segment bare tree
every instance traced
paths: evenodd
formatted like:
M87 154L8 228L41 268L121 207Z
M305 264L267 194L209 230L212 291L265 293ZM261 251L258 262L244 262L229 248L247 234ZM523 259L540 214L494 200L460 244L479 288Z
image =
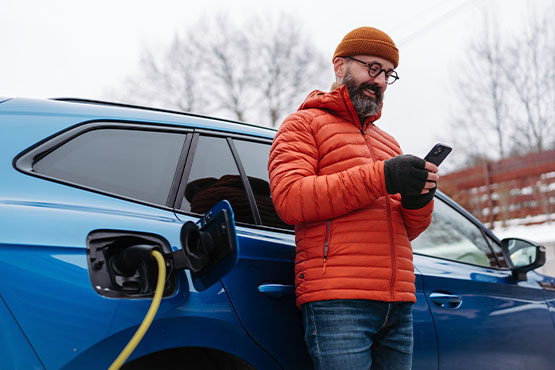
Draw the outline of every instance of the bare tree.
M468 59L461 65L457 66L457 71L465 71L456 83L457 93L455 113L451 120L451 126L457 137L456 144L465 155L465 165L474 164L482 159L499 159L513 155L541 151L552 147L555 143L555 26L553 18L549 12L539 15L536 11L531 11L523 32L502 38L506 34L500 29L494 16L483 12L483 23L478 35L467 48Z
M516 140L513 144L513 153L525 153L545 150L550 145L555 132L555 117L554 113L555 101L554 95L555 85L555 80L553 68L553 56L555 52L555 26L551 17L545 16L541 18L533 11L528 19L528 24L523 33L517 36L514 43L508 46L508 56L504 71L510 84L519 107L514 116L518 121L514 123L517 130Z
M253 81L251 70L252 56L252 47L245 32L225 15L219 14L215 18L202 21L200 29L203 38L196 51L202 54L204 61L204 72L207 77L205 87L217 109L225 111L231 114L232 118L242 121L246 120L246 114L250 107L249 97L252 93Z
M275 126L284 115L295 110L309 91L320 86L324 75L324 58L302 33L299 21L285 15L278 18L269 16L252 19L241 25L235 23L225 15L219 14L209 18L204 18L189 27L183 36L177 35L164 53L157 53L146 49L140 64L140 73L127 81L125 90L122 94L126 101L145 104L159 104L167 108L218 115L242 121L253 120L260 124Z
M280 17L271 21L256 19L252 27L260 34L266 35L266 37L254 37L253 42L258 52L257 59L258 71L256 76L263 95L262 113L269 121L273 128L283 119L285 114L290 113L294 108L298 107L306 95L322 83L325 67L325 60L321 53L304 37L298 20L281 14Z
M555 23L551 12L540 14L532 9L526 19L527 23L514 34L500 29L494 16L483 12L483 24L479 31L479 36L472 41L467 50L468 59L461 66L457 66L457 74L462 76L456 83L457 92L456 113L450 122L455 134L457 150L463 153L464 163L458 163L462 168L482 163L487 171L487 161L551 149L555 143ZM522 191L523 186L517 182L500 181L490 184L488 179L487 184L489 201L496 206L490 208L492 220L494 215L503 222L509 217L514 200L513 193ZM536 200L549 218L551 210L549 206L550 200L541 196L541 183L525 186L534 188Z
M504 73L505 52L500 35L498 23L487 13L482 13L483 25L479 37L475 39L468 49L467 58L456 68L458 79L456 84L457 94L457 109L451 120L451 125L458 139L457 147L465 151L466 162L480 162L480 158L504 158L507 153L507 138L511 136L512 130L507 124L509 113L509 98L507 94L509 84Z
M197 72L202 62L200 54L196 52L196 34L190 31L183 36L176 35L168 48L162 54L152 49L147 49L142 53L139 64L139 73L127 78L121 90L115 94L121 100L127 102L187 111L204 112L207 103L203 95L196 92L201 89L201 77Z

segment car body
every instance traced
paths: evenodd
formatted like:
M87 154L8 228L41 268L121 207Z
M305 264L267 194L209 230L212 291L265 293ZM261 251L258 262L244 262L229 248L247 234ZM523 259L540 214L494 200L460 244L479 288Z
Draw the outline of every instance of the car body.
M103 288L94 275L108 266L94 261L95 248L106 240L118 245L156 242L167 256L183 247L181 233L186 223L196 221L220 200L228 200L233 210L238 244L237 257L230 269L199 289L195 275L187 269L171 272L160 308L148 332L130 358L125 368L258 369L308 369L311 365L303 339L303 330L294 294L294 231L277 217L270 198L267 169L268 154L275 130L214 118L147 108L72 99L59 100L0 99L0 295L0 367L4 369L106 369L121 351L140 324L150 304L152 294L142 292L132 280L120 284L126 292ZM413 307L415 332L414 369L551 369L555 360L555 280L531 270L541 264L541 247L522 241L500 241L481 223L438 190L432 226L413 242L417 299ZM509 255L515 243L525 243L520 263Z

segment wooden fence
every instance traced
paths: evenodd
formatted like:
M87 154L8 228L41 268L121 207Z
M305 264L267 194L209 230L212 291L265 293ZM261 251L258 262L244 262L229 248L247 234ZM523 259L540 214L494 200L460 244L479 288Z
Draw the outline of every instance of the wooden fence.
M529 223L535 223L544 222L551 219L555 209L555 150L551 150L518 157L514 157L494 162L484 162L483 164L441 176L438 188L451 197L492 229L496 220L504 222L511 219L521 219L531 216L546 216L537 218Z

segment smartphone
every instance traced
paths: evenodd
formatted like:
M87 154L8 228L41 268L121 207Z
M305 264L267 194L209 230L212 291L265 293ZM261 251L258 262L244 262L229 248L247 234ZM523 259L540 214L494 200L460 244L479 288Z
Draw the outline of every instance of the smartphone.
M436 144L424 158L427 161L433 163L437 166L439 166L452 150L452 148L446 145L438 143L439 144Z

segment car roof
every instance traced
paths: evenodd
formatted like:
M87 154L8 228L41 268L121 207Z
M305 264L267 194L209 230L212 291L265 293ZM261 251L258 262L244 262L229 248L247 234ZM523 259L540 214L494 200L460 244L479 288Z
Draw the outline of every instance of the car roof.
M252 135L267 138L273 138L277 130L269 128L231 120L171 110L134 105L103 101L73 98L36 99L18 98L6 99L0 98L0 113L24 113L42 114L50 116L75 116L82 122L93 120L118 120L180 126L194 128L201 128Z

